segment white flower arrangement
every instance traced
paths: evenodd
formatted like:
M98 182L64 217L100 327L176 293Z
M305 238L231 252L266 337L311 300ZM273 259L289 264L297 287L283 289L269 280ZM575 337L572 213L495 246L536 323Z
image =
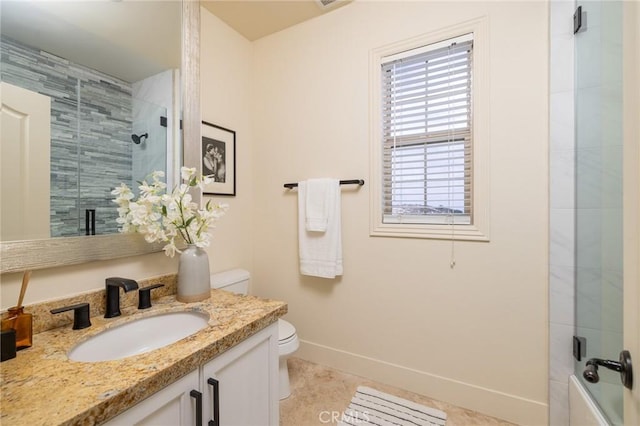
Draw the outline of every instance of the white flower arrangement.
M163 249L167 256L173 257L176 252L181 253L176 244L176 237L181 237L186 244L193 244L202 248L209 246L210 235L209 231L214 227L214 223L229 209L227 204L212 203L210 199L203 209L199 209L188 192L190 188L197 186L201 187L209 182L209 178L196 175L196 168L181 167L181 178L185 182L175 187L172 193L166 193L167 185L159 179L165 176L163 171L156 171L151 174L152 183L140 182L140 195L137 200L129 187L123 183L111 192L116 197L114 202L118 204L119 217L117 221L122 227L118 230L124 233L137 232L143 234L146 241L150 243L158 241L167 242Z

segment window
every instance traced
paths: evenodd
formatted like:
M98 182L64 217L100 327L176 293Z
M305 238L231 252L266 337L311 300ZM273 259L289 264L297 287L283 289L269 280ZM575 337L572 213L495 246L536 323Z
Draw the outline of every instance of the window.
M377 49L371 54L372 147L372 235L479 240L488 241L488 166L486 88L485 53L475 45L485 38L484 20L480 20Z
M472 212L471 178L472 174L472 104L471 100L473 35L469 34L442 43L408 51L385 60L381 65L382 85L382 95L383 193L383 223L426 223L435 224L456 223L471 224Z

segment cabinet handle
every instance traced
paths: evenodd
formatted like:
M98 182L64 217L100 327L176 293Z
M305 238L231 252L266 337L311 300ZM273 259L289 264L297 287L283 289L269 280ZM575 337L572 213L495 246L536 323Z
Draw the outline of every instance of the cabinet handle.
M206 382L213 387L213 420L209 420L208 426L220 426L219 419L219 414L220 410L219 403L219 381L210 377Z
M190 396L196 400L196 426L202 426L202 393L196 390L191 390L190 392Z

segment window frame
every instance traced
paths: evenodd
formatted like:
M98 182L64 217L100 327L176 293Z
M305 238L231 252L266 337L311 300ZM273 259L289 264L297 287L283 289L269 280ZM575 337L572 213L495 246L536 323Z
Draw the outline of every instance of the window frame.
M472 223L472 137L472 96L473 32L461 36L399 53L385 58L381 66L383 106L381 110L383 129L383 174L384 180L383 223L446 224L468 224ZM439 211L426 212L426 207L439 205L451 210L454 199L457 208L462 207L462 212L452 214ZM455 100L443 96L443 90L453 90ZM451 74L443 74L443 65L457 69ZM428 102L431 95L436 96L438 100L435 104ZM413 85L422 83L424 77L424 87L416 90ZM455 117L454 127L449 127L450 117ZM412 210L422 210L424 213L406 213ZM401 100L396 104L394 99L396 95ZM449 84L454 84L456 89L449 89ZM414 205L422 198L422 205ZM407 119L411 124L405 126Z
M371 236L465 240L474 241L489 241L489 137L488 50L487 17L482 17L412 38L373 49L370 53L370 143L371 155L370 232ZM473 202L471 224L451 224L449 215L442 215L442 223L403 223L401 216L392 222L385 222L383 199L382 195L384 190L382 167L383 163L383 144L381 107L382 103L382 93L380 89L382 80L381 66L392 56L461 36L473 32L474 46L472 69L473 73L472 98L473 116L471 132L472 136L472 159L473 165L471 187L471 194ZM433 216L427 220L433 221L437 216Z

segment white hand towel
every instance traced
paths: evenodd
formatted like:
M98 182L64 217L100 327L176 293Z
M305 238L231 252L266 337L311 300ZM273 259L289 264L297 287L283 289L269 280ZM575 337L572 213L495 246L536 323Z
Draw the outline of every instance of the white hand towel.
M335 180L327 194L327 226L325 232L308 231L306 226L307 188L307 182L298 182L298 223L300 270L301 274L325 278L334 278L343 273L342 258L340 190L339 181Z
M335 201L335 195L334 195L337 179L332 179L324 178L322 179L310 179L306 181L306 227L307 231L326 232L328 223L329 211Z

